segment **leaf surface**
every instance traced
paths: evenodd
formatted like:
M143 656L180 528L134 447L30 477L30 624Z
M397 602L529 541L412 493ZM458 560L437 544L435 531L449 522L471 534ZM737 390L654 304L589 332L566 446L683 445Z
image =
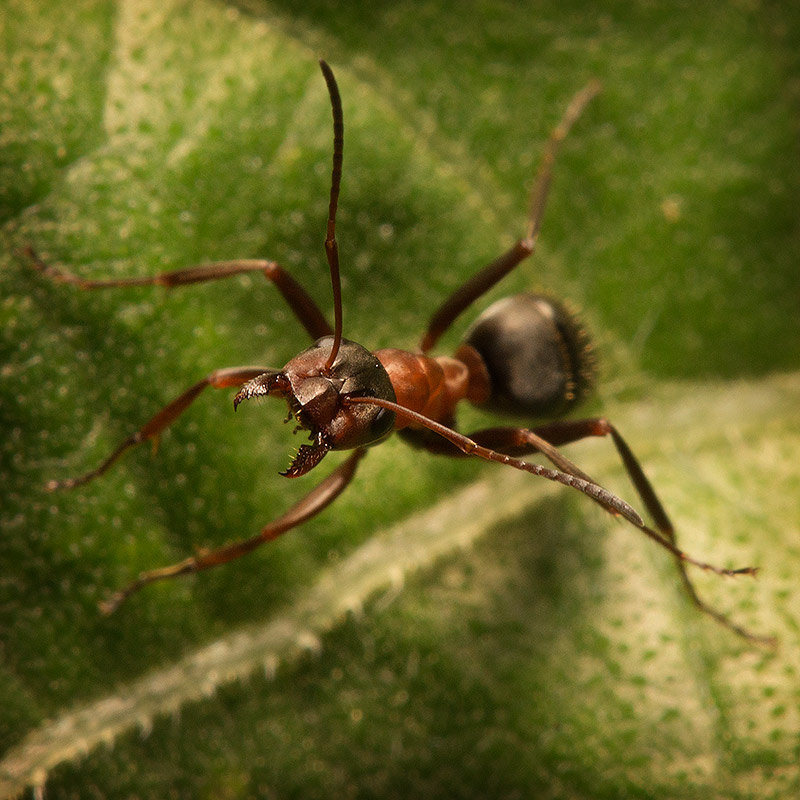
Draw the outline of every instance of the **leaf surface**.
M798 567L799 233L794 201L799 191L796 13L773 6L485 3L329 4L72 2L42 8L16 1L4 22L0 148L0 426L0 797L46 781L46 797L331 797L789 797L798 791ZM684 598L668 556L578 496L499 467L427 457L390 440L370 454L351 489L320 518L233 566L147 589L107 619L96 604L140 571L255 532L311 485L278 477L296 443L273 402L232 411L229 392L207 392L164 436L157 454L135 449L104 477L72 492L47 494L45 482L89 469L168 400L216 367L254 363L278 368L306 344L305 335L268 285L245 278L168 293L147 289L85 293L41 279L16 253L30 243L49 261L86 276L139 275L225 257L272 257L289 267L327 310L331 298L323 249L331 148L330 111L317 57L331 61L342 89L345 117L345 169L337 231L342 255L346 335L370 347L414 347L435 303L524 232L527 193L543 142L574 91L595 76L605 85L562 147L538 253L486 299L528 287L544 287L582 307L603 365L599 397L587 411L614 419L646 466L691 554L729 566L760 565L757 581L696 576L703 595L752 629L780 637L776 652L750 647L697 614ZM568 454L610 488L634 500L608 442L571 446ZM480 412L466 410L463 428L487 424ZM442 342L454 347L468 319Z

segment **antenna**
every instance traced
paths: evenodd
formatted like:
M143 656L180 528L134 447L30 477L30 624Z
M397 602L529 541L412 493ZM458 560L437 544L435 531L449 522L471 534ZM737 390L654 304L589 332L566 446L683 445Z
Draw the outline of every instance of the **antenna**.
M334 135L333 161L328 219L325 248L330 270L334 307L334 338L331 352L324 367L324 372L329 373L338 354L342 337L342 306L338 248L335 236L335 217L337 209L342 170L343 152L343 114L340 93L333 73L328 63L321 59L319 63L324 76L331 100Z

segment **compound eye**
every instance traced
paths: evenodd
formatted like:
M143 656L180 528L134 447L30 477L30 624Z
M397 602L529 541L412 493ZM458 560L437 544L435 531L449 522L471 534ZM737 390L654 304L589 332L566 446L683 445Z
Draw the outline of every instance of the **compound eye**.
M384 367L372 353L356 343L348 340L343 340L337 359L334 363L331 377L341 379L341 396L374 397L394 402L396 398L391 381ZM384 409L366 404L350 405L340 412L335 432L331 438L335 449L345 449L377 443L394 429L395 414Z

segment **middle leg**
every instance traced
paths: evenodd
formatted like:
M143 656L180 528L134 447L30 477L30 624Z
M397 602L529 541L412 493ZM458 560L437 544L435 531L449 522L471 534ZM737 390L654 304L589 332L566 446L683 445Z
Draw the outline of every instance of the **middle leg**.
M106 472L118 459L127 450L143 442L150 440L157 442L161 432L179 417L206 387L221 388L237 387L269 370L262 367L249 366L218 369L193 385L154 415L143 426L123 440L99 466L79 476L60 480L50 480L45 487L48 491L73 488L85 484Z

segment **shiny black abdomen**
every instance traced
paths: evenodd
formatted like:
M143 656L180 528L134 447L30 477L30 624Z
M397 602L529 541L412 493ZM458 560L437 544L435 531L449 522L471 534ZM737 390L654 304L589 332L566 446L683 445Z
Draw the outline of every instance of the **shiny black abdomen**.
M588 336L573 314L562 304L547 296L525 293L502 299L488 308L467 332L465 343L475 349L483 359L490 378L492 392L484 406L501 413L534 419L557 417L567 412L581 401L592 388L595 368Z

